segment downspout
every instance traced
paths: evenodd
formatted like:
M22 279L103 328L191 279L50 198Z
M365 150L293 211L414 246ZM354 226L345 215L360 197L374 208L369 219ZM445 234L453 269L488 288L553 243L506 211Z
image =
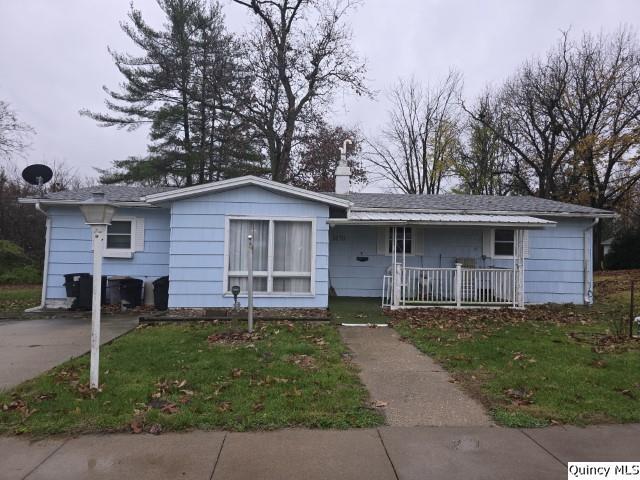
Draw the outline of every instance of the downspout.
M589 306L593 303L592 280L592 272L589 271L589 267L592 245L588 245L591 243L588 237L588 232L592 230L599 222L600 218L596 217L590 225L583 230L583 283L584 303Z
M46 219L45 247L44 254L43 279L40 305L32 308L26 309L25 312L36 312L44 309L46 305L46 298L48 275L51 228L51 220L45 210L41 207L40 202L36 202L35 206L36 210L45 215Z

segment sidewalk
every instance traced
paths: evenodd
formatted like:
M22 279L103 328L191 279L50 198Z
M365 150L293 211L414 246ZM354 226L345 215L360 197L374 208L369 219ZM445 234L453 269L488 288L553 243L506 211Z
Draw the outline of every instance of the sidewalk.
M408 427L413 426L488 426L492 423L481 404L470 397L452 382L450 375L438 364L415 348L412 344L402 341L396 331L390 328L375 328L341 327L340 332L344 341L353 353L353 361L359 368L360 378L370 392L372 400L385 402L386 406L384 410L388 425Z
M50 439L32 443L21 437L0 437L0 480L26 479L159 479L246 480L269 479L279 480L320 479L422 480L427 479L567 479L566 462L571 461L640 461L640 424L581 428L560 427L532 430L507 429L496 427L386 427L377 429L337 431L296 429L251 433L199 432L167 434L157 436L124 434L90 435L66 439Z

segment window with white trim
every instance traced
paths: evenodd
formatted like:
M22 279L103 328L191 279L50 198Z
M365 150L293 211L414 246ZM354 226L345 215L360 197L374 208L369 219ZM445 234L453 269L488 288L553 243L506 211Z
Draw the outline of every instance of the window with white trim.
M253 243L253 258L254 292L258 294L311 294L313 281L314 249L313 220L255 219L238 219L230 218L228 222L226 266L227 270L226 287L228 293L234 285L240 286L241 292L247 292L248 270L247 261L249 252L248 247L248 235L252 235Z
M514 251L514 229L495 229L494 232L493 253L494 257L513 257Z
M412 238L412 227L393 227L388 229L389 234L388 243L388 253L391 254L393 253L393 246L394 232L395 230L396 242L396 251L398 254L402 254L404 249L406 254L410 255L413 253Z
M132 247L132 230L133 232L132 220L113 220L110 225L107 226L107 230L106 249L123 249L130 250Z

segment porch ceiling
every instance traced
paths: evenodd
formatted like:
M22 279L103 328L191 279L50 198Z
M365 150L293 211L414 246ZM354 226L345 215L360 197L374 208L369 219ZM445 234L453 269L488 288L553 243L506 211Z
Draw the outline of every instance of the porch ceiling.
M525 228L539 228L556 226L556 222L531 216L519 215L506 215L498 214L494 215L478 214L456 214L432 213L373 211L350 211L348 218L329 218L329 224L342 224L383 225L416 224L450 226L473 226L496 227L505 226Z

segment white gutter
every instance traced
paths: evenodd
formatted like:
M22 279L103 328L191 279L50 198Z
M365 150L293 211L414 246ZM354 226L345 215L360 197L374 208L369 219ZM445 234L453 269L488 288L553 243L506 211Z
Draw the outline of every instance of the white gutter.
M36 202L35 205L36 210L45 215L46 219L45 249L44 254L43 276L41 298L40 305L32 308L26 309L25 312L36 312L44 309L46 305L46 299L48 275L51 228L51 220L44 209L41 207L40 202Z
M87 200L59 200L47 199L25 198L19 198L17 203L24 204L38 204L46 206L76 206ZM122 202L116 201L112 203L118 207L124 208L133 207L158 208L160 207L141 201L132 201Z
M591 242L589 242L588 233L590 231L599 223L600 218L596 217L590 225L583 230L583 285L584 303L590 306L593 302L592 281L593 272L589 270L589 264L593 242L593 238L591 238Z
M552 217L579 218L583 217L592 218L596 216L599 218L613 218L618 215L613 212L609 212L605 210L589 213L574 212L526 211L492 210L456 209L409 208L384 208L362 207L353 206L349 209L354 212L379 212L402 213L417 213L446 214L502 215L525 216L541 216Z

